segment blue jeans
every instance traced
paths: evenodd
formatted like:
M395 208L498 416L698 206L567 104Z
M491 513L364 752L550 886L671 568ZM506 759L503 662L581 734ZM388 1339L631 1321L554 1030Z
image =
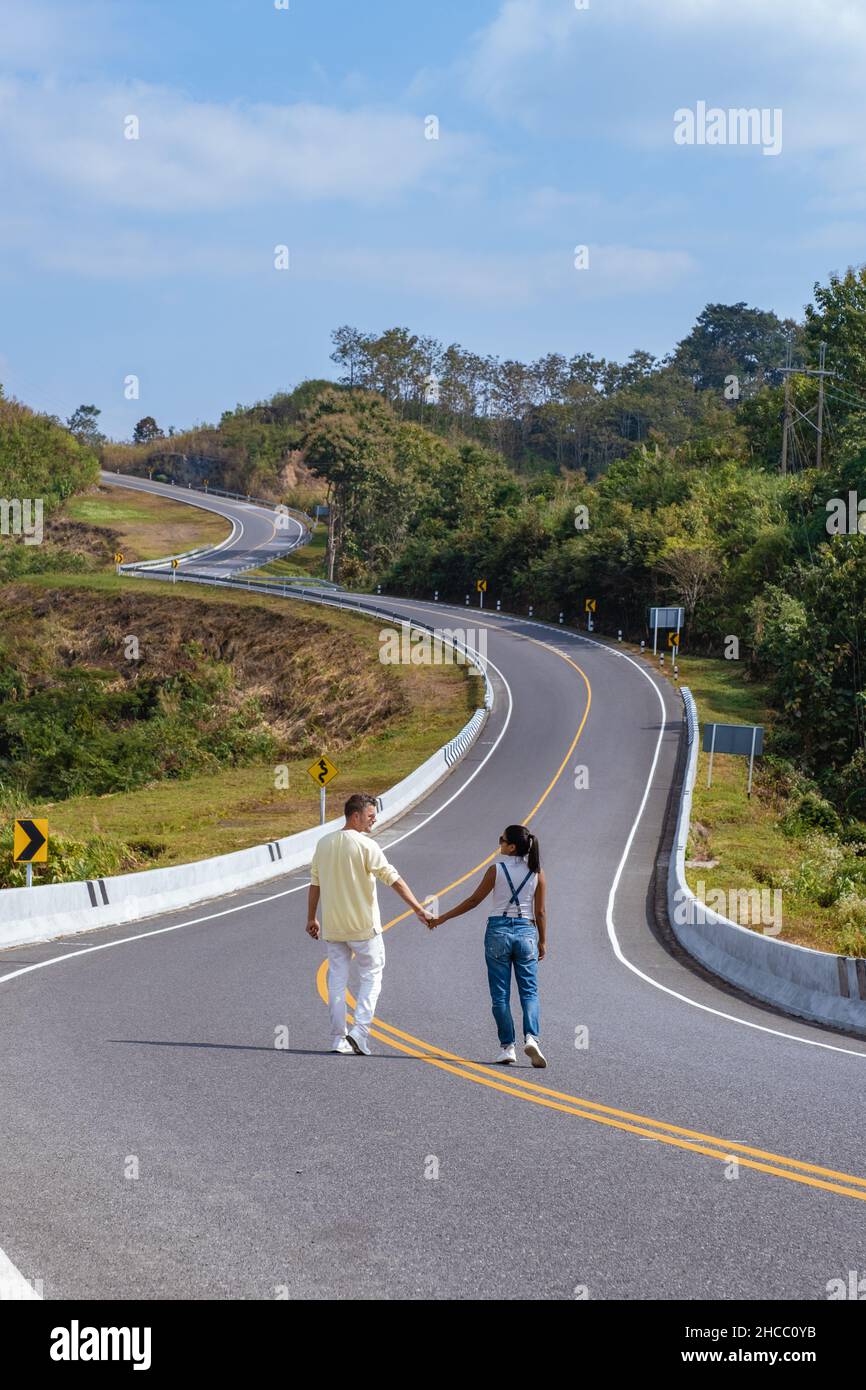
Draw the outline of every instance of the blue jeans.
M485 953L493 1014L496 1021L501 1047L515 1043L515 1033L510 1004L512 966L516 980L522 1009L524 1035L539 1036L540 1017L537 985L538 935L536 925L527 919L504 917L489 917L485 935Z

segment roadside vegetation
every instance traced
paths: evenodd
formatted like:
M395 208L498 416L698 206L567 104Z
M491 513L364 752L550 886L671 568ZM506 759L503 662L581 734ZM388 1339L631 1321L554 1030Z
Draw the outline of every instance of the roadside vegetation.
M231 525L217 514L163 497L108 485L70 499L62 510L65 518L104 535L112 555L119 551L127 562L156 559L169 554L179 554L202 546L218 544L230 535Z
M594 598L597 631L636 642L646 634L649 605L679 605L685 611L681 666L690 667L704 718L718 710L734 723L760 715L769 732L751 807L736 797L742 766L721 766L711 798L696 794L695 851L734 887L785 879L788 934L866 954L866 435L866 266L819 282L799 322L744 304L708 304L685 339L664 360L638 349L623 363L550 352L531 364L484 356L394 327L375 334L344 325L333 334L339 381L311 380L259 403L226 411L218 423L179 433L146 417L129 444L109 443L98 433L98 407L82 405L64 428L13 403L0 402L0 463L36 458L51 505L44 546L0 546L0 576L8 579L105 569L109 531L98 530L59 506L92 483L97 453L107 467L196 485L204 482L306 509L325 502L329 518L304 551L264 569L269 576L327 576L347 586L462 601L485 578L488 605L574 623ZM822 454L817 456L818 383L810 374L823 346L832 373L824 387ZM121 694L91 674L87 699ZM195 762L209 750L197 745L186 759L189 776L207 775ZM207 666L185 675L198 687L219 680ZM786 390L782 368L789 350L798 370ZM784 418L790 426L781 468Z
M464 668L384 666L378 659L377 626L354 617L257 595L204 590L172 597L158 581L129 581L112 575L68 577L57 574L0 590L0 800L4 830L0 842L0 885L23 883L23 870L11 866L11 820L17 814L46 815L52 829L50 864L35 871L41 882L189 861L263 842L316 823L319 795L305 769L324 752L340 770L329 790L329 815L358 784L375 793L398 781L458 731L482 698Z
M751 801L747 797L748 759L715 755L711 788L707 784L709 754L699 753L685 875L692 890L705 892L760 889L781 890L782 922L781 940L853 956L866 956L866 824L855 819L845 822L814 781L776 753L756 760ZM749 680L741 663L683 656L679 660L680 682L690 688L697 703L701 728L705 722L761 724L771 732L770 746L779 741L768 685Z

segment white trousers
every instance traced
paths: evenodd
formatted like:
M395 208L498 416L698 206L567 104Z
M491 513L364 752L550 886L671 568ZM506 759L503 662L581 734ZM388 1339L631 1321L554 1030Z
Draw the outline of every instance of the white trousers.
M356 998L354 1031L362 1040L366 1040L381 988L385 957L384 939L380 932L368 940L340 941L327 941L329 1013L332 1039L336 1040L346 1034L346 991L349 980L349 971L354 958L358 978Z

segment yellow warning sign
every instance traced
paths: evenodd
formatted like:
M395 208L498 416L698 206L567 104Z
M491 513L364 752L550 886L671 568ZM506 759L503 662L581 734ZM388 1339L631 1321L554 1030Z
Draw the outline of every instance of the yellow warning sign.
M585 611L588 613L595 613L597 610L597 600L593 598L587 598L585 601Z
M321 787L325 786L337 775L338 770L330 761L326 756L322 756L307 769L309 776Z
M476 582L476 588L478 592L487 592L488 586L488 582L486 578L484 579L478 579Z
M178 559L173 558L171 562L172 568L176 569L180 563Z
M679 643L679 634L675 632L670 632L668 635L668 646L672 648L678 649Z
M16 819L14 823L13 850L13 862L46 863L48 858L48 819Z
M119 565L123 563L124 557L122 553L118 552L114 554L114 564Z

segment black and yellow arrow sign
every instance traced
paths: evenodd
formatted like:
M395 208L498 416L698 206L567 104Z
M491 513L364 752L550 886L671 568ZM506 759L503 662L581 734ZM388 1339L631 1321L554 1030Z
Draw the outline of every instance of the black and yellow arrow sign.
M13 848L13 862L46 863L48 858L48 819L16 819L14 825Z
M122 553L118 552L114 554L114 564L119 565L123 563L124 557Z
M597 610L597 600L593 598L587 598L585 601L585 611L588 613L595 613Z
M476 590L479 592L486 592L488 588L488 582L486 578L476 580Z
M180 561L176 558L173 558L171 562L172 569L176 569L179 565Z
M678 649L679 645L679 634L675 632L668 633L668 645L669 647Z
M308 775L321 787L326 786L337 774L338 770L330 761L327 757L323 756L308 768Z

